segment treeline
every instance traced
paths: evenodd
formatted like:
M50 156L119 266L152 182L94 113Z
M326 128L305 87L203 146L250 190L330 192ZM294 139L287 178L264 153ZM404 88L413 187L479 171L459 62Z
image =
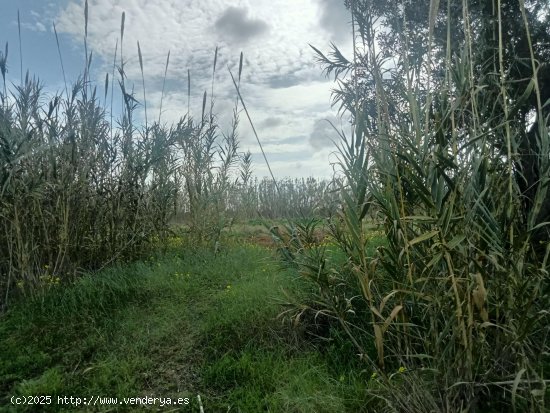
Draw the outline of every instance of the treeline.
M235 221L261 218L270 219L300 218L307 217L327 217L331 215L337 210L339 203L339 192L334 180L311 178L286 178L275 180L265 177L261 179L254 177L247 181L237 180L229 187L224 195L225 207L224 214ZM185 223L191 214L190 210L191 206L186 192L183 191L179 193L181 197L177 202L178 208L175 218L177 222Z

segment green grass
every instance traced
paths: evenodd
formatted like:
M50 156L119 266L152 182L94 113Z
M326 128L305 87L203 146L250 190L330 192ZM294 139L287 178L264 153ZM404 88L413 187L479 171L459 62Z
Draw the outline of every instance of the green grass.
M367 409L364 398L365 381L354 364L353 351L336 339L322 346L276 318L283 308L278 304L286 299L282 289L296 297L304 293L304 287L290 271L281 271L270 250L250 243L241 243L225 248L218 256L203 250L189 251L173 240L168 251L141 262L114 267L97 274L82 277L70 286L55 286L38 298L15 305L0 321L0 404L8 411L34 411L32 407L11 406L8 398L14 395L52 395L55 402L43 411L60 411L56 396L144 397L189 397L192 403L183 410L200 411L196 397L199 393L206 412L230 411L255 412L356 412ZM111 406L96 407L94 411L113 411ZM119 411L135 411L137 407L127 408L117 406ZM82 407L66 407L66 411L82 411Z

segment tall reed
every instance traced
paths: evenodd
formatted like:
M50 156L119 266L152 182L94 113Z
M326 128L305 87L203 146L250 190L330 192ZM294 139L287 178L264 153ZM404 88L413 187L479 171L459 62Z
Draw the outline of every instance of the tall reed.
M523 2L495 2L486 22L471 11L478 4L465 0L460 3L432 1L420 4L404 3L396 7L359 0L348 2L356 35L353 58L346 59L336 47L327 55L315 50L328 75L334 71L342 86L335 91L335 100L355 124L350 137L341 132L340 169L345 178L340 188L343 204L338 217L331 222L333 239L347 258L347 265L335 267L325 248L296 248L292 257L301 275L318 286L318 292L307 305L313 311L337 320L371 371L370 392L379 399L379 410L406 412L545 411L548 401L549 334L548 231L548 181L550 161L547 111L541 98L541 64L531 42L528 12ZM502 33L510 33L513 14L522 17L523 33L519 38L529 46L527 58L518 63L508 52ZM375 208L387 242L375 254L369 253L370 236L364 221L369 210ZM375 23L381 18L397 27L385 48ZM530 66L529 79L509 78L512 68ZM526 132L524 115L531 107L536 116L535 126ZM302 316L305 306L296 308L296 317ZM475 40L492 42L476 48ZM479 28L492 28L493 38ZM411 27L413 19L423 30ZM388 58L395 62L394 68L387 65Z
M139 42L137 47L144 101L140 103L126 74L123 47L125 16L123 12L113 65L113 77L105 76L103 102L107 102L110 90L111 109L102 106L91 77L92 53L88 49L88 7L85 1L84 12L85 66L83 76L63 93L47 96L38 80L27 74L22 83L10 89L6 85L8 45L0 56L0 71L3 82L0 98L0 243L0 308L6 308L11 295L33 295L38 290L71 281L79 272L98 269L116 260L131 260L146 254L155 242L171 233L169 221L177 210L186 208L192 211L191 228L201 239L218 237L229 189L235 184L230 178L238 157L237 110L231 132L222 138L211 107L209 116L205 115L204 101L202 118L197 122L187 114L176 126L168 127L163 125L160 118L153 123L146 112L145 76L146 67ZM143 106L145 125L136 125L136 114ZM112 107L118 91L122 105L121 112ZM184 206L176 204L183 198L190 205ZM118 73L118 90L112 86ZM56 33L59 56L63 53ZM169 61L167 57L165 77Z

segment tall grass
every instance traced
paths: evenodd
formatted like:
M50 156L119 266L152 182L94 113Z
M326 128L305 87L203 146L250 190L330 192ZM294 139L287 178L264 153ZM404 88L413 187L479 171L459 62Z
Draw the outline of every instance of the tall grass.
M305 178L280 178L275 183L272 179L251 177L241 181L240 185L236 188L228 206L235 216L243 219L261 217L269 219L286 218L296 218L318 216L329 216L337 208L339 201L339 194L332 181L327 179Z
M201 119L197 121L186 114L174 127L163 126L160 117L154 123L146 109L145 70L141 47L137 45L144 102L139 102L126 75L123 48L125 14L122 15L120 35L116 48L111 80L106 74L103 93L97 91L90 78L92 55L87 43L88 5L86 1L84 9L86 62L83 75L63 93L50 96L44 95L42 84L27 73L22 84L7 88L8 44L0 57L0 71L4 85L0 93L0 245L6 246L0 249L0 308L6 307L11 293L32 294L38 288L71 281L79 271L98 269L116 260L131 260L145 254L154 241L169 234L169 220L177 210L186 208L191 211L190 225L193 235L200 239L218 237L229 189L236 184L230 178L241 155L238 151L237 122L237 106L231 133L222 136L213 111L213 96L209 114L205 112L206 96L205 92ZM117 72L122 108L118 119L113 119L115 89L113 85ZM144 107L145 125L136 125L136 113ZM99 93L106 102L110 91L111 109L100 103ZM56 32L56 38L60 59L62 52ZM188 203L185 207L177 204L182 198Z
M347 60L335 46L329 56L315 50L327 73L335 72L342 86L334 95L355 124L350 137L341 132L340 169L346 179L341 186L343 208L331 224L334 242L347 258L345 266L335 265L326 247L305 248L298 242L291 256L301 274L319 287L309 303L296 309L297 320L306 309L337 320L376 379L370 390L380 400L380 411L418 412L545 411L548 401L549 333L548 258L550 254L545 209L548 201L547 187L550 163L548 126L538 84L539 63L530 45L530 77L519 90L517 81L508 78L509 68L505 66L501 7L495 3L493 19L497 29L495 60L480 60L484 47L475 48L468 0L461 2L462 16L451 13L452 2L430 1L417 7L426 15L425 32L408 27L412 9L396 9L402 29L392 51L396 65L391 78L378 42L375 23L381 11L370 1L349 2L354 28L354 58ZM519 106L529 96L536 96L536 139L527 141L524 125L515 118ZM374 254L365 219L370 208L376 209L387 240ZM442 21L447 32L444 45L433 44L435 26L440 30ZM530 40L529 27L523 2L518 2L514 10L522 15L526 38ZM459 26L465 41L459 43L451 30ZM414 43L423 45L425 53L410 53ZM538 171L534 180L525 175L530 171ZM438 61L439 72L432 71Z

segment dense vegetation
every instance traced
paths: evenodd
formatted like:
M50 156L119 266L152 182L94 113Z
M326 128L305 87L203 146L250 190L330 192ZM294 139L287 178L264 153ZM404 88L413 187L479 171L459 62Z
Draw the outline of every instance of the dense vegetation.
M212 84L209 112L205 91L200 120L191 119L188 112L176 125L168 127L158 119L148 123L145 97L141 104L126 81L123 52L117 57L117 44L112 76L106 75L103 92L98 92L89 78L89 65L76 83L56 96L44 95L39 81L28 74L11 92L7 87L8 44L0 54L0 70L3 82L0 98L0 243L7 247L0 249L0 308L7 307L11 293L30 295L49 284L74 280L76 274L84 270L95 270L117 260L130 260L145 256L155 241L166 238L171 232L169 223L184 221L196 244L215 246L223 229L235 221L263 216L270 218L309 216L320 207L332 208L337 195L331 190L329 182L312 178L299 180L259 180L252 176L251 154L240 152L237 131L239 112L236 104L230 131L221 130L214 113L214 84ZM136 126L136 111L145 108L145 126ZM117 95L112 79L116 71L119 75ZM120 51L124 34L124 14L121 27ZM123 102L120 109L114 108L115 97ZM237 75L240 80L242 69L242 54ZM138 44L141 71L144 77L140 48ZM121 113L120 119L113 119L113 113ZM214 73L216 69L217 48L214 57ZM91 51L87 60L91 64Z
M543 0L441 1L402 2L357 0L344 2L352 14L353 56L347 57L334 45L329 53L313 48L325 71L338 81L333 102L353 126L350 134L340 129L338 180L258 180L253 177L250 154L240 153L237 133L243 100L239 90L242 54L235 83L237 96L230 130L222 133L214 115L214 84L204 95L200 119L187 115L169 129L156 120L135 127L137 100L125 83L123 55L106 78L102 101L113 100L112 78L118 67L122 112L117 126L89 83L89 64L80 82L42 106L40 83L28 77L11 93L6 89L7 45L0 58L4 86L0 96L0 244L0 283L3 307L10 309L0 325L11 360L2 369L1 392L60 394L69 390L128 393L158 392L167 385L172 394L181 394L182 386L168 385L167 371L191 393L206 393L205 406L217 410L326 411L454 412L545 411L550 403L549 291L550 143L548 131L550 112L550 11ZM230 232L258 213L269 218L270 234L285 265L283 270L266 261L267 249L240 244L251 234L233 238ZM128 352L137 360L112 365L115 356ZM76 279L76 274L117 263L115 267ZM31 296L17 301L13 310L7 306L11 294ZM265 233L254 233L254 244L269 245ZM157 360L163 370L157 383L151 375ZM22 351L25 340L43 335L44 343L33 341ZM138 338L129 345L118 330ZM81 333L83 323L92 323L94 331ZM144 330L142 318L158 327ZM156 260L145 258L165 249ZM119 38L122 51L124 14Z
M281 271L270 250L243 239L256 236L259 225L252 231L240 231L226 241L226 252L217 255L207 250L194 251L182 237L169 237L164 251L134 264L113 267L96 274L82 277L67 288L54 288L40 299L18 304L0 324L0 347L3 353L0 368L0 405L11 411L36 411L36 406L10 406L9 396L51 395L54 402L39 411L86 411L84 406L58 405L57 396L99 396L109 398L156 396L189 399L190 405L174 410L174 406L157 407L114 406L104 400L88 411L199 411L198 394L205 412L243 411L312 412L369 411L365 387L371 373L360 374L361 367L352 354L336 352L333 344L316 341L302 329L295 329L276 318L280 310L279 302L307 294L308 289L291 272Z
M341 189L344 208L329 225L334 239L347 258L347 266L334 265L321 248L305 249L311 228L303 228L296 237L279 237L287 246L283 255L319 289L309 303L309 311L337 320L368 366L379 372L381 387L371 391L380 398L379 410L400 411L544 411L548 403L549 331L549 297L548 260L550 250L548 222L550 164L548 60L549 53L548 8L540 1L379 2L347 1L353 17L354 56L348 59L334 46L328 55L314 49L327 74L333 73L340 84L333 94L343 113L350 115L355 126L350 137L341 132L340 165L345 177ZM367 252L369 233L364 223L368 210L376 209L388 243L371 256ZM407 372L400 381L391 380L389 374L400 367ZM296 308L296 317L303 317L304 306Z

